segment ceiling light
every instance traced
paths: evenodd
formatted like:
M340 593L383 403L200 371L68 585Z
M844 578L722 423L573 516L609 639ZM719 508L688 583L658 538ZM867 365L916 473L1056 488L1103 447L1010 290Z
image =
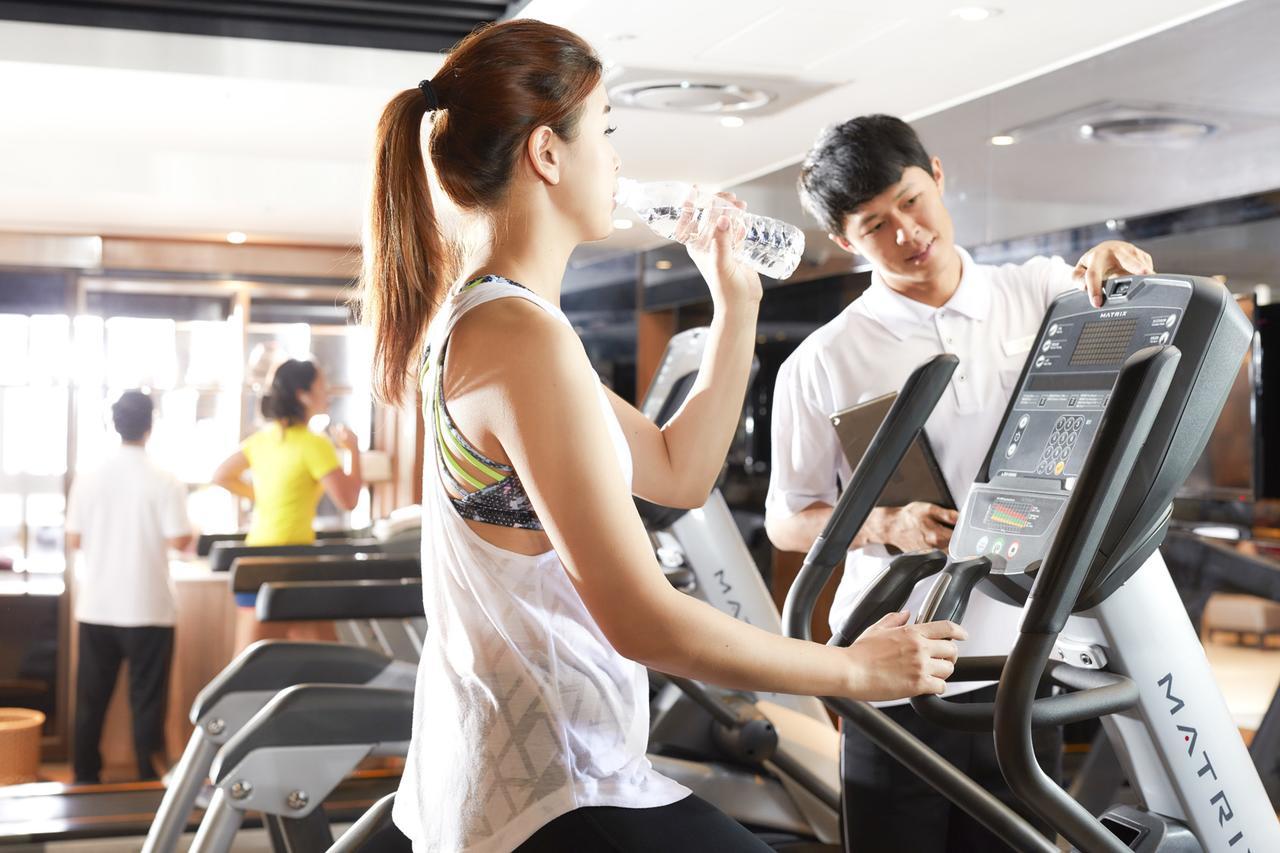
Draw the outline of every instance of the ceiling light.
M626 230L632 228L634 223L630 219L621 218L613 220L613 225L615 229L622 230Z
M673 265L671 260L664 259L656 261L655 268L659 270L668 270L672 268Z
M226 241L233 244L242 244L246 242L247 238L245 233L237 231L233 231L226 234Z
M744 125L744 119L739 116L722 116L719 121L722 126L728 128L738 128Z
M1015 144L1016 138L1010 135L997 135L990 138L990 143L995 146L1007 146Z
M952 10L950 15L966 22L979 22L987 20L1000 14L1000 10L996 8L979 6L962 6Z

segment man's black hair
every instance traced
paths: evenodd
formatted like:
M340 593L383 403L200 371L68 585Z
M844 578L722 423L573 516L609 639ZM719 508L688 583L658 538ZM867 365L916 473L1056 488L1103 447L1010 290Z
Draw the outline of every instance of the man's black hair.
M147 394L139 390L130 390L124 392L111 408L115 428L124 441L134 442L142 440L152 429L154 403Z
M820 134L803 161L798 183L802 206L832 234L843 235L846 218L860 206L900 181L906 167L917 166L932 174L931 160L916 133L907 123L893 116L878 114L858 117L827 128Z

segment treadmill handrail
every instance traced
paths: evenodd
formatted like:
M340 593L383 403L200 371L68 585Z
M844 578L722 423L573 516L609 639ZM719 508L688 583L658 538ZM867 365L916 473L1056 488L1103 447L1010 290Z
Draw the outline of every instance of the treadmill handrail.
M261 584L256 602L256 616L259 621L370 619L400 619L421 618L425 616L421 578L391 578L387 579L276 581Z
M1049 656L1080 594L1116 502L1122 494L1166 396L1181 354L1174 346L1144 348L1130 356L1118 376L1072 494L1064 510L1059 534L1044 557L1025 606L1020 632L997 687L994 718L997 761L1012 791L1082 851L1121 851L1129 849L1047 775L1036 761L1032 740L1035 693Z
M363 684L373 679L392 663L392 659L372 649L336 643L325 643L279 640L262 640L250 645L200 690L191 707L189 719L195 725L227 695L252 691L277 691L285 684L313 682Z
M343 555L324 558L307 558L289 557L283 558L239 557L231 564L231 589L237 593L256 593L263 584L273 582L421 578L420 557L394 557L382 555Z
M222 783L249 754L258 749L301 746L310 747L350 744L369 744L407 742L411 737L413 691L363 685L312 684L293 685L281 691L221 748L209 773L215 784Z
M235 559L242 556L304 556L329 554L378 553L382 551L383 544L380 540L369 538L358 539L329 539L307 544L261 546L250 546L237 542L215 542L210 550L209 557L211 571L227 571Z
M811 621L818 597L837 565L844 560L848 547L945 390L959 361L954 355L942 354L921 365L910 375L863 456L822 533L809 552L786 597L782 617L783 632L790 637L811 641ZM824 703L858 727L870 739L1017 850L1039 853L1057 853L1057 846L1039 834L1030 823L880 711L867 703L823 696Z

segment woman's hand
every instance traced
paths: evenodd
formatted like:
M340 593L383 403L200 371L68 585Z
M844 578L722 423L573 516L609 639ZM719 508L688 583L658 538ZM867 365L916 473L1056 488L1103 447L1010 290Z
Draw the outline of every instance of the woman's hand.
M903 611L888 614L866 630L846 651L853 659L856 673L851 684L850 697L862 701L894 700L925 694L941 694L945 689L945 680L952 674L958 653L956 642L968 639L963 626L948 621L908 624L909 612Z
M694 198L685 200L682 214L676 224L674 239L685 244L690 256L710 288L714 303L718 305L745 302L758 303L762 296L762 285L758 274L734 255L734 249L745 237L745 225L738 211L745 211L746 205L732 193L722 192L712 197L700 222L695 220Z
M344 425L338 424L331 428L331 436L336 446L349 452L355 455L359 450L358 437L348 428Z

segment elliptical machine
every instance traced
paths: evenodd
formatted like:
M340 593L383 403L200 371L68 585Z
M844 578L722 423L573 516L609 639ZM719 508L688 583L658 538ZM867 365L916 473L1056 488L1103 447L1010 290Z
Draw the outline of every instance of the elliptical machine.
M1172 498L1205 446L1252 332L1227 290L1213 281L1185 276L1150 275L1109 280L1104 308L1092 308L1083 292L1063 295L1049 308L981 472L962 509L949 550L900 555L875 579L832 642L846 645L882 615L902 607L915 585L937 575L917 620L962 619L974 591L1025 607L1019 638L1008 657L960 658L952 681L999 680L993 704L954 704L934 695L913 700L915 711L942 725L994 734L1001 770L1026 811L1037 813L1081 851L1280 851L1280 826L1209 670L1208 664L1157 550L1168 528ZM953 356L939 356L913 373L864 457L788 595L782 619L788 635L805 639L818 593L940 397L957 363ZM1024 819L868 704L827 698L828 706L1018 850L1050 852L1058 849ZM1032 729L1100 717L1141 806L1114 806L1096 818L1041 772L1032 752ZM1068 692L1036 700L1043 681Z

